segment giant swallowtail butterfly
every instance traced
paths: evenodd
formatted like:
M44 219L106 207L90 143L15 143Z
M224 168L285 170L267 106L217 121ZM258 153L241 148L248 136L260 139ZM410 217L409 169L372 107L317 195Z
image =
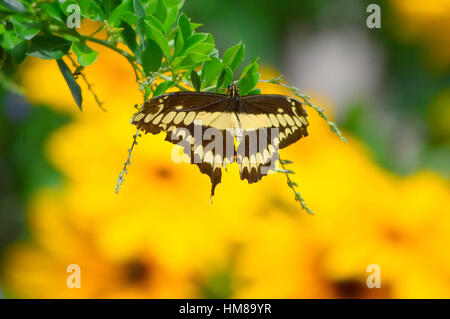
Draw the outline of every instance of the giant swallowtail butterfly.
M212 185L211 196L213 196L216 185L221 182L222 168L226 169L227 165L234 162L238 162L240 173L240 179L245 179L250 183L258 182L274 165L278 157L278 149L285 147L308 135L307 130L308 123L307 114L301 103L293 98L281 95L256 95L240 96L237 85L233 83L228 88L227 94L221 94L206 92L176 92L154 97L145 102L140 112L135 115L132 121L140 130L156 134L162 131L167 132L166 140L172 143L182 145L184 153L190 157L190 162L199 166L201 173L209 175Z

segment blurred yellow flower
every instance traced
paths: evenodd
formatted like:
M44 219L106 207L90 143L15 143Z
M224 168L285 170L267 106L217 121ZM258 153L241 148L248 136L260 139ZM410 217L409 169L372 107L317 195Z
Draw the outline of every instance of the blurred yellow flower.
M26 298L135 298L148 297L161 298L190 296L192 292L190 276L187 272L174 269L157 254L152 247L140 242L132 244L128 241L130 254L126 256L118 256L109 252L115 248L105 246L98 235L99 225L83 223L73 220L77 215L72 214L71 209L58 201L59 194L52 191L41 191L29 207L29 220L33 242L25 244L18 244L10 248L6 255L9 264L5 271L5 284L12 296ZM80 288L68 288L67 279L70 273L66 272L67 266L76 263L80 268Z

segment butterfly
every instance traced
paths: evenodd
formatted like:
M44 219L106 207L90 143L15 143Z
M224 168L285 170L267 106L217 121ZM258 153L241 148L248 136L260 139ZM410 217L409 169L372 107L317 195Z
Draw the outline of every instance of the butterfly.
M308 123L306 112L299 101L287 96L267 94L240 96L237 84L233 83L228 86L226 94L206 92L173 92L154 97L144 103L139 112L133 116L132 122L137 128L146 133L158 134L163 131L167 133L166 140L182 147L184 152L189 158L190 163L198 165L200 172L208 175L211 180L211 199L214 194L215 188L221 181L223 167L226 171L227 165L236 162L239 166L240 178L251 183L257 182L268 173L278 159L278 149L285 147L308 135L307 129Z

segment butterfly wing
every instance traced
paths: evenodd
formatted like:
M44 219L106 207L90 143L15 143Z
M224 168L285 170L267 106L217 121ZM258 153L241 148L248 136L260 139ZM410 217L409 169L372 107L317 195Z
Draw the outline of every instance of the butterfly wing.
M144 103L143 109L135 116L132 122L141 130L155 134L163 131L167 132L166 140L172 143L181 145L185 154L190 155L190 162L198 165L201 172L209 176L212 183L211 195L214 195L215 186L221 182L222 169L236 160L239 164L241 179L246 179L250 184L259 181L273 166L278 156L278 148L283 148L308 135L307 130L308 125L306 112L299 101L282 95L255 95L241 97L238 111L234 107L233 100L230 96L219 94L203 92L176 92L155 97ZM237 139L237 152L234 146Z
M197 164L201 172L209 176L212 183L211 195L214 195L214 189L221 181L222 174L221 169L234 161L235 153L233 134L231 129L233 125L233 114L230 108L230 98L226 95L204 92L174 92L155 97L145 102L141 111L134 116L132 123L142 131L157 134L163 131L167 132L166 141L183 146L183 152L189 156L191 163Z
M219 112L225 109L227 105L227 96L222 94L193 92L175 92L165 94L160 96L154 97L144 103L142 110L133 118L133 123L140 129L146 132L156 134L162 131L168 131L172 126L187 128L193 123L196 118L206 122L211 119L209 113ZM202 111L209 114L201 113Z
M287 96L279 95L253 95L242 97L238 114L239 119L239 123L244 138L237 148L237 154L240 171L241 179L246 179L250 184L258 181L267 173L269 163L272 168L278 157L278 149L285 147L308 135L307 130L308 123L307 118L307 113L300 102ZM257 140L257 148L251 146L255 144ZM256 135L253 142L250 139Z

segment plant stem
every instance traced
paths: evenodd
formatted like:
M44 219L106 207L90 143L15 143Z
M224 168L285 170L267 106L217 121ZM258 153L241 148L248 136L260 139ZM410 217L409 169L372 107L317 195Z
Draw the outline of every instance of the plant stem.
M94 91L92 86L83 72L80 71L79 73L86 84L88 89L92 94L93 95L96 102L100 108L102 110L106 112L107 111L103 106L104 103L100 101L97 95ZM75 69L80 69L80 67L72 57L68 54L66 54L67 57L71 62Z
M288 186L293 190L295 196L295 200L299 202L302 208L302 209L306 210L306 212L312 215L314 215L314 214L311 209L309 209L300 194L294 187L298 185L290 178L291 171L287 170L284 163L285 161L280 158L279 161L285 175L286 175L287 181Z
M164 75L165 74L157 73L157 76L167 81L171 81L173 80L169 77ZM174 85L178 88L183 91L185 91L189 92L191 90L189 90L182 86L181 86L178 82Z

